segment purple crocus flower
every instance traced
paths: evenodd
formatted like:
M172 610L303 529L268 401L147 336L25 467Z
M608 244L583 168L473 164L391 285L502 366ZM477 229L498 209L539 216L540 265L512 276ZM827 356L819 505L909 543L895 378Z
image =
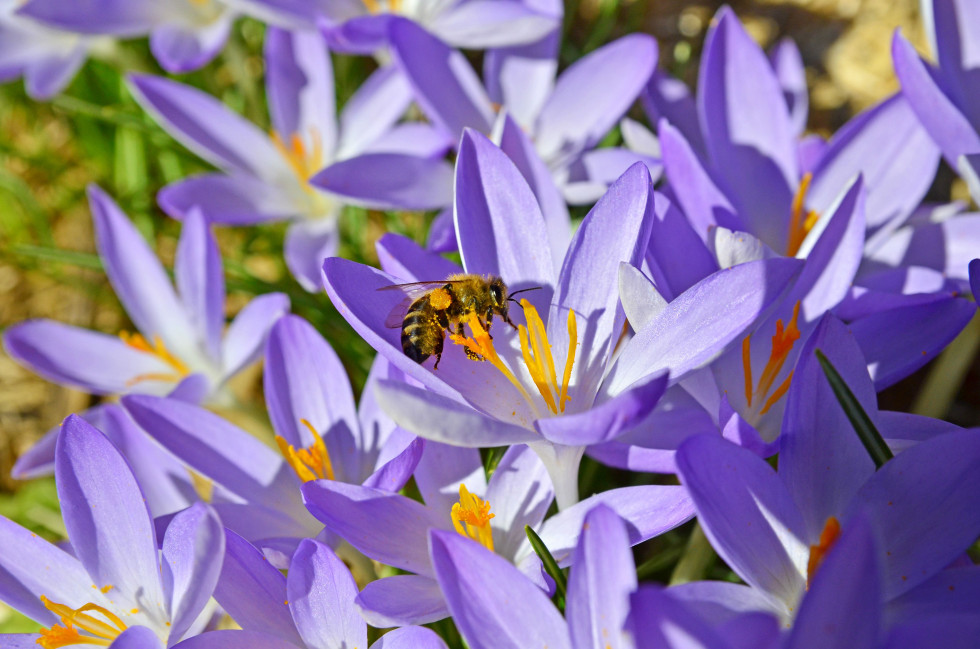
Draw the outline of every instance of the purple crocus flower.
M867 516L874 537L880 544L875 557L881 566L881 598L889 606L943 572L980 535L980 514L972 504L980 469L980 438L975 431L958 431L935 434L936 428L909 419L902 430L908 447L876 472L825 380L812 351L822 349L844 378L866 410L874 417L874 390L855 342L839 323L827 317L807 342L790 395L780 446L779 473L756 455L716 436L701 435L687 441L678 449L678 472L698 506L699 518L712 545L748 586L708 582L679 586L675 591L693 600L715 602L712 606L732 610L758 609L773 612L787 622L803 612L797 605L841 529L847 529L859 515ZM964 610L970 604L948 597L947 605ZM862 570L871 570L875 561L865 561Z
M397 331L385 327L386 316L399 297L374 290L400 281L391 275L338 258L324 263L327 291L339 311L371 345L425 389L405 383L380 382L377 396L383 408L405 429L433 440L460 446L481 447L526 443L536 450L549 470L562 509L577 501L577 469L584 447L616 437L641 421L652 409L667 383L666 370L672 382L716 356L766 309L791 281L800 263L794 260L766 260L715 274L672 302L637 335L617 349L625 320L615 288L621 264L639 265L646 247L654 201L646 167L636 164L614 184L583 221L561 263L551 257L546 227L536 200L511 160L482 136L468 131L463 138L456 169L456 229L465 272L501 276L512 291L537 286L521 302L528 325L520 335L499 328L491 341L477 318L469 319L475 338L455 340L479 351L492 362L474 363L455 344L445 350L438 372L415 363L403 354ZM403 247L397 268L410 268L416 275L402 280L437 280L460 270L444 260ZM529 344L528 331L539 340Z
M269 29L266 42L267 91L274 130L269 136L200 90L158 77L134 74L129 80L136 98L173 137L222 171L193 176L164 188L157 198L163 210L180 219L197 207L211 223L244 224L280 220L292 221L284 242L287 265L303 287L312 292L320 287L320 268L323 258L337 253L337 218L345 203L380 209L433 209L448 204L451 194L451 168L441 159L448 147L443 136L422 124L396 124L411 101L410 89L391 65L376 72L361 87L336 118L333 76L327 47L316 33Z
M236 14L223 0L200 2L193 0L92 0L88 2L61 3L56 0L31 0L18 10L18 14L71 33L94 36L102 35L129 38L149 35L151 51L162 67L170 73L183 73L199 68L214 58L224 45Z
M323 527L303 507L299 487L306 481L323 478L395 492L410 478L421 453L421 442L396 427L374 404L371 387L390 370L384 360L375 361L360 408L355 407L352 391L339 358L313 327L297 316L285 316L272 328L266 348L264 384L266 399L280 451L274 451L253 436L206 410L171 399L138 396L123 398L123 405L145 430L176 457L223 489L223 501L213 503L225 526L266 549L284 567L300 539L319 535ZM328 534L325 538L334 544L337 540Z
M528 64L528 53L523 50L487 55L487 90L462 55L408 20L398 20L389 25L392 54L412 84L419 104L432 120L455 140L468 127L499 139L503 148L515 159L530 157L522 170L544 205L549 197L537 188L545 179L535 179L537 165L549 173L567 201L576 205L594 202L616 178L638 159L650 163L652 173L659 173L659 163L624 149L593 149L634 102L656 65L657 49L654 38L634 33L604 46L582 58L556 78L557 39L548 40L544 48L533 48L538 57ZM499 110L505 109L513 122L495 124Z
M224 279L217 245L201 214L191 214L185 223L178 246L175 264L176 289L143 237L107 194L94 185L89 187L89 196L99 253L110 282L139 332L112 336L47 320L30 320L9 328L4 335L4 345L10 356L48 379L100 395L123 394L132 392L171 393L192 400L219 400L226 380L257 360L268 329L288 308L288 299L279 292L260 296L243 309L223 334Z
M216 600L247 631L278 639L283 647L307 649L327 649L367 647L367 626L354 605L358 592L357 584L344 562L325 545L311 539L302 540L292 559L286 576L270 564L259 550L240 537L229 532L224 565L215 595ZM446 649L446 644L433 631L420 627L406 627L386 634L372 646L376 649Z
M128 645L123 639L139 638L141 647L183 646L181 640L199 633L208 619L207 605L218 579L225 542L223 530L213 510L199 503L174 516L158 549L156 532L139 485L124 459L105 435L74 415L66 419L57 444L56 477L59 498L71 546L71 554L0 516L0 536L4 550L0 555L0 599L46 627L40 633L22 637L24 647L33 642L51 648L80 644Z
M604 647L611 649L631 649L636 646L624 627L629 613L630 594L636 587L636 576L626 528L617 514L602 504L591 509L584 518L570 574L564 619L545 594L512 566L477 543L451 532L433 530L430 534L430 548L435 574L460 633L472 649L523 649L527 647L546 647L553 649Z

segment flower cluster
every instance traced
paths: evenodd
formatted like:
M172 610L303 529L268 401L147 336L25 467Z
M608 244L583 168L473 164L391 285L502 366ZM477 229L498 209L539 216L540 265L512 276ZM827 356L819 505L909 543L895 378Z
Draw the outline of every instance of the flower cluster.
M141 111L214 170L171 181L155 197L162 211L182 223L171 275L115 199L95 184L87 192L100 259L133 328L109 334L42 319L19 322L2 334L7 355L47 379L106 399L68 418L19 458L13 473L19 480L54 474L68 540L57 545L0 516L0 600L37 622L38 633L0 635L0 647L222 648L447 648L853 647L859 649L974 646L980 636L980 570L971 551L980 536L980 433L924 416L879 410L877 394L934 359L975 317L980 278L980 216L959 203L923 202L943 158L980 199L980 15L970 0L925 1L937 65L924 61L900 33L891 44L901 91L853 119L828 139L805 133L808 101L801 54L786 40L767 57L727 6L718 11L705 37L696 95L658 66L658 43L645 33L624 36L557 70L563 6L550 0L31 0L0 4L0 73L24 77L31 98L57 95L91 53L104 57L124 39L148 36L151 54L169 74L196 70L218 55L239 17L263 22L268 132L196 86L146 72L127 74L125 84ZM358 403L339 351L277 291L257 294L226 323L226 279L214 225L247 227L286 221L281 253L302 299L333 308L376 353ZM377 239L378 268L342 257L341 217L350 208L434 212L426 245L392 232ZM260 359L269 439L259 439L214 410L238 406L228 381ZM378 65L340 107L333 63L335 54L375 55ZM481 74L458 47L485 49ZM700 557L721 558L728 568L690 570ZM624 115L640 99L650 127ZM670 585L640 580L675 567ZM638 568L631 548L647 541L639 551L654 556Z

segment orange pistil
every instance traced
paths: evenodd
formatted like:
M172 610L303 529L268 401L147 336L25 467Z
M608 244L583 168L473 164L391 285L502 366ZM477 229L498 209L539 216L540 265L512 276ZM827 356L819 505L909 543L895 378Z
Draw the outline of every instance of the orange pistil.
M310 422L305 419L299 421L308 428L312 435L314 440L310 447L297 449L291 445L282 437L277 435L275 441L283 456L300 479L304 482L319 479L335 480L335 476L329 454L322 438Z
M69 645L84 644L99 646L109 646L121 633L127 629L127 625L115 614L100 606L90 603L76 609L54 602L41 595L40 599L46 608L59 617L63 624L41 629L36 643L45 649L58 649ZM87 614L88 610L98 613L109 623ZM84 635L79 631L83 631L91 635Z
M301 136L297 132L291 135L287 144L279 133L273 130L270 134L274 147L284 158L305 189L312 191L308 182L323 166L324 159L322 139L317 129L311 129L311 146L308 150Z
M150 373L142 374L128 380L126 384L130 386L143 381L154 381L177 382L190 374L190 370L184 362L169 351L159 335L154 335L152 344L145 339L141 334L122 331L119 335L120 339L128 346L142 352L153 355L173 369L174 373Z
M480 543L489 550L493 551L494 547L491 528L489 522L495 515L490 512L490 504L469 492L464 485L460 484L459 492L460 496L459 501L452 506L451 515L454 527L459 534L472 539Z
M807 567L807 588L814 575L830 550L839 537L841 530L839 522L835 517L831 516L827 520L819 538L818 543L810 546L810 552Z
M807 172L803 177L795 195L792 204L787 244L786 256L793 257L797 254L804 240L816 223L819 217L818 213L811 210L804 215L804 200L812 179L812 173Z
M757 403L766 399L758 414L763 415L789 390L793 372L789 373L782 383L770 394L773 385L795 343L801 335L797 326L800 304L798 300L794 307L793 315L785 329L782 319L777 320L775 333L772 338L772 351L754 392L752 378L750 336L745 337L742 346L742 356L747 404L751 409L754 399Z

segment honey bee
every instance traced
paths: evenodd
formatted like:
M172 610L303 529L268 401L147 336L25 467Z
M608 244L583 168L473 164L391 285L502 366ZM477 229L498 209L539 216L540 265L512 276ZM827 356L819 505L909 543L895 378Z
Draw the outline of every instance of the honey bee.
M464 322L475 313L488 332L495 314L516 329L508 314L508 302L513 301L513 295L530 289L524 289L509 296L507 287L500 277L471 274L456 274L444 280L428 281L388 286L378 290L398 289L408 294L407 298L393 309L386 320L385 325L390 328L401 327L401 343L405 355L420 364L433 355L437 357L433 369L437 369L443 350L445 332L464 335ZM464 348L468 358L472 360L486 360L468 348Z

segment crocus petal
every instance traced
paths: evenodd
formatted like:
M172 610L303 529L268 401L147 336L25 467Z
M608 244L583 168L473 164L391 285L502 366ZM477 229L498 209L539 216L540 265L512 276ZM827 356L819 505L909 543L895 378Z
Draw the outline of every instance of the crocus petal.
M708 151L715 171L724 176L726 189L736 205L738 212L750 225L749 230L778 249L784 248L786 233L782 226L789 211L794 187L799 176L794 133L787 106L773 70L761 49L750 37L730 8L724 7L718 12L706 37L699 78L698 106Z
M28 96L37 101L44 101L50 99L63 90L71 81L84 63L88 55L88 48L85 44L81 44L63 56L55 56L27 65L24 70L25 90Z
M642 378L628 388L602 403L580 412L556 417L540 419L535 422L536 429L547 439L557 444L576 446L587 446L609 441L642 422L656 406L667 387L669 376L665 373Z
M453 274L461 273L462 269L456 264L433 251L424 249L407 237L389 232L382 235L375 245L381 267L386 273L402 279L406 282L442 280Z
M646 252L654 213L654 196L649 173L643 164L635 164L614 183L585 218L573 236L559 276L548 318L548 337L552 345L554 358L565 358L570 343L567 333L568 312L573 311L580 330L589 332L590 341L578 350L572 370L569 394L573 406L578 412L588 408L622 330L626 318L619 304L619 293L608 289L617 283L621 261L639 267Z
M715 248L714 256L684 215L670 200L660 193L654 193L655 212L652 221L646 260L650 268L651 276L664 298L670 301L712 273L727 266ZM709 232L715 235L720 231L729 231L721 227L711 227ZM717 235L713 239L709 233L709 242L717 241Z
M784 38L779 41L770 55L771 62L788 107L793 132L797 135L801 135L806 127L808 112L808 103L809 99L805 71L800 51L793 40L789 38Z
M697 507L699 519L713 547L746 583L772 594L792 607L803 590L805 563L808 555L804 520L778 476L763 460L750 451L713 436L702 435L687 440L678 451L677 460L679 473Z
M310 512L329 528L367 556L386 564L425 575L432 575L426 541L428 529L443 526L443 519L421 504L406 497L377 489L325 480L306 482L302 488L305 503Z
M932 302L897 308L875 314L851 323L850 328L857 339L867 361L877 390L882 390L914 372L934 357L952 341L971 319L976 311L976 305L957 297L940 296Z
M451 524L450 512L452 507L459 499L459 488L462 484L472 493L483 497L487 490L487 482L482 460L477 449L432 442L427 442L423 456L416 470L415 479L420 493L427 506L444 517L444 527L448 528ZM527 478L527 474L522 474L521 478ZM528 482L521 485L528 488Z
M941 570L936 576L888 603L889 618L896 621L950 614L975 617L975 603L980 595L980 567L972 565Z
M345 481L361 481L365 476L356 475L361 463L356 441L359 425L352 391L339 358L330 346L308 322L298 316L286 315L278 320L270 332L266 347L263 383L269 415L277 434L281 436L291 445L298 448L310 446L314 441L302 421L306 420L325 441L337 479Z
M598 49L577 61L560 75L550 97L541 109L535 129L535 141L543 158L550 161L595 145L618 121L643 89L657 63L657 42L646 34L633 34L621 38Z
M327 546L310 539L303 539L294 555L289 569L286 588L290 611L306 646L312 649L328 649L341 646L367 647L367 627L358 614L353 602L359 590L348 568Z
M454 141L446 135L444 131L437 127L427 123L417 122L403 122L397 124L367 144L357 153L395 153L424 158L442 158L452 147Z
M874 466L833 392L815 355L815 350L821 350L839 373L867 413L874 417L878 408L875 390L859 347L844 325L828 314L824 317L805 343L796 366L788 394L781 435L779 473L802 513L807 526L808 541L816 543L828 517L839 517L856 492L874 472Z
M522 2L509 2L501 3L494 0L474 0L458 5L439 14L427 27L451 46L473 49L495 48L532 43L547 35L559 22L556 17L540 14Z
M832 649L844 645L858 649L872 649L878 646L878 636L882 614L882 584L876 544L872 527L864 517L858 517L847 526L832 547L808 585L808 590L802 601L786 646L790 649Z
M836 133L828 145L814 174L807 198L807 206L821 214L830 207L839 192L860 172L869 190L867 202L867 227L875 228L903 214L909 214L921 202L934 176L940 153L903 96L899 94L854 118Z
M744 230L741 220L725 193L720 189L692 147L678 129L665 119L661 119L658 126L662 149L662 160L667 178L684 213L690 221L695 231L705 241L713 226L721 226L733 230Z
M401 453L385 463L363 481L364 486L387 490L393 492L400 491L412 476L421 458L425 444L421 438L416 437Z
M280 571L271 564L258 549L233 532L227 531L226 536L226 547L219 580L214 591L214 597L225 611L247 631L269 634L288 641L299 647L305 646L292 619L287 594L287 581Z
M335 88L330 54L322 37L314 31L299 31L291 32L271 27L265 36L264 57L266 65L266 91L271 119L276 132L286 141L296 134L307 145L319 146L326 155L331 155L337 143Z
M980 19L976 6L967 0L939 0L928 3L930 7L922 9L924 14L928 14L931 8L934 31L933 45L937 60L951 97L962 109L965 116L975 125L980 124L980 91L977 87L976 80L977 70L980 64L976 43L980 37L978 26Z
M552 91L558 66L558 51L560 44L560 32L556 31L534 43L515 47L490 49L485 54L483 75L490 98L507 109L507 113L513 117L522 129L531 129L540 110ZM555 13L563 11L561 3L553 3L550 9ZM546 11L549 7L537 7Z
M971 505L972 499L980 488L980 435L975 431L961 431L944 435L921 443L890 460L871 477L854 499L852 511L865 507L872 517L871 521L884 550L884 590L887 599L906 592L928 579L950 563L980 535L980 511Z
M611 649L625 649L632 646L624 628L629 614L629 595L636 588L637 580L629 540L622 519L605 505L599 505L587 514L581 535L572 560L573 566L569 580L566 613L573 646L577 649L588 649L601 646Z
M163 645L153 630L144 626L134 626L127 629L111 642L113 649L154 649L158 648L162 649Z
M237 171L268 180L292 176L292 172L269 138L254 125L230 110L217 100L201 91L177 82L149 75L129 75L130 88L138 102L182 144L207 161L226 171Z
M196 70L211 61L224 46L229 34L235 16L228 11L224 11L222 15L216 18L211 24L201 28L165 24L155 28L150 37L151 51L162 68L172 74L179 74Z
M892 45L892 53L896 75L901 83L903 93L925 129L939 146L948 163L955 168L960 155L980 151L980 135L960 110L935 82L934 73L918 55L912 46L897 30Z
M641 97L642 104L653 125L665 120L675 126L698 156L703 156L706 151L698 118L696 103L685 83L658 68L652 74L650 80ZM658 125L658 132L662 132Z
M370 649L446 649L446 644L434 631L423 627L405 627L388 632L372 645Z
M155 530L141 490L126 462L106 436L77 416L69 416L63 425L56 451L56 478L62 511L72 547L98 588L109 586L123 601L137 605L142 613L153 619L167 619L169 604L161 586Z
M23 365L51 381L76 387L95 394L113 394L124 393L134 389L159 389L162 385L157 381L132 382L136 377L172 373L172 369L153 355L142 352L126 344L120 338L48 320L27 320L7 329L3 336L4 348L9 355Z
M674 598L683 602L701 617L712 624L721 625L747 613L763 611L778 615L785 615L786 609L775 602L765 592L747 585L720 581L695 581L669 587L668 593Z
M554 286L554 270L546 225L536 199L513 162L485 137L473 131L463 133L456 165L456 196L455 219L457 236L464 267L470 273L487 273L502 277L511 291L534 286L544 286L544 290L530 292L526 297L541 313L552 299L548 287Z
M317 173L311 180L311 184L348 199L353 203L379 209L425 210L438 209L450 203L452 194L452 170L448 163L442 160L397 153L366 153L356 157L336 162Z
M116 293L136 327L146 336L159 335L170 350L181 358L192 358L199 354L193 327L175 292L162 266L144 239L111 198L95 185L89 185L88 193L96 234L97 246L108 276Z
M164 187L157 195L158 204L171 217L179 219L197 208L208 222L241 225L288 219L295 215L296 209L294 202L283 197L278 189L249 174L238 172L226 173L209 173L193 175Z
M432 559L438 581L444 592L449 609L460 632L472 649L525 649L529 647L547 647L551 649L568 649L571 645L566 624L545 593L507 561L473 541L454 532L435 530L430 535Z
M100 35L105 34L123 37L138 37L146 35L163 16L159 6L151 2L120 0L101 0L90 2L65 5L55 0L37 0L25 5L18 10L18 14L67 31Z
M198 333L199 338L205 342L209 354L216 362L221 360L221 338L224 320L225 281L217 243L200 211L194 211L185 220L177 250L174 268L176 284L186 311Z
M369 77L364 82L345 104L340 116L340 141L338 145L338 158L353 156L365 151L373 143L390 130L404 114L412 100L412 90L405 77L397 66L389 65L379 69Z
M235 630L216 630L194 636L183 641L178 645L180 649L296 649L299 645L269 634L249 631Z
M671 597L670 591L651 584L643 584L630 598L629 630L635 639L637 649L729 649L729 646L721 636L684 604Z
M369 582L356 598L355 603L359 608L364 619L373 626L380 628L413 624L426 624L449 617L450 614L438 583L434 578L415 575L396 575Z
M636 334L624 347L604 388L608 394L618 394L642 377L667 369L673 383L688 371L706 363L716 356L778 298L797 273L801 262L789 259L771 259L753 262L720 271L701 281L669 304L658 318Z
M885 649L916 649L933 644L948 649L972 649L980 632L980 620L974 615L953 618L942 614L895 625L881 646Z
M519 548L526 547L528 543L524 526L539 527L554 499L554 490L546 468L533 450L523 445L515 445L506 451L497 466L487 486L484 499L491 505L494 516L490 524L494 533L494 549L499 555L512 560L517 558Z
M172 641L178 641L184 636L211 597L220 574L222 562L214 559L224 556L225 544L223 525L214 511L202 503L195 504L176 515L168 527L163 539L162 551L163 555L162 570L165 587L170 596L168 607L171 622L170 637Z
M651 281L639 270L630 264L622 262L619 269L619 295L627 320L634 331L639 331L656 318L666 306L667 302Z
M431 440L460 446L475 447L489 447L525 443L541 439L534 430L496 419L481 413L469 406L443 396L399 382L381 381L376 389L376 397L383 410L402 428Z
M322 283L320 268L324 259L336 255L339 247L339 236L334 214L324 219L311 219L294 222L289 226L284 243L284 254L287 265L291 273L304 289L310 292L319 292Z
M976 302L980 303L980 276L980 259L973 259L969 265L969 278L971 290L972 293Z
M429 118L443 127L450 136L456 137L469 127L484 133L489 133L493 119L493 113L490 101L478 77L460 52L451 48L412 21L405 19L393 19L389 27L389 35L392 55L414 88L416 98Z
M289 298L281 293L269 293L255 298L241 310L231 323L225 335L222 351L223 365L228 376L232 376L258 359L266 339L267 333L276 320L289 310Z

